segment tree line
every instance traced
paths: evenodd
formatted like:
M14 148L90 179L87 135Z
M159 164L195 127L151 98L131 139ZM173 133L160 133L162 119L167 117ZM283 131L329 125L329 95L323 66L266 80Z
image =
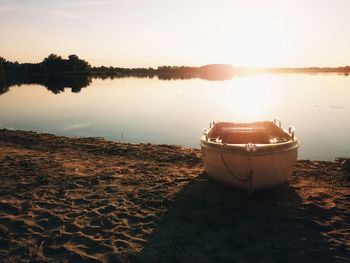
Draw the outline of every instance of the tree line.
M327 72L350 73L350 66L340 67L319 67L297 68L266 68L262 69L252 68L235 68L231 65L225 64L212 64L199 67L179 66L159 66L155 69L150 67L146 68L127 68L107 66L93 67L88 62L75 55L69 55L67 59L55 54L51 54L38 63L21 63L8 61L4 58L0 57L0 80L9 74L40 74L63 73L81 73L99 76L131 76L150 77L157 76L164 79L188 78L198 77L208 79L225 79L231 77L235 74L254 73L264 72L281 73L295 72L296 73L322 73Z
M267 68L263 69L249 68L236 68L231 65L225 64L212 64L199 67L181 66L159 66L156 68L127 68L107 66L94 67L84 60L75 55L69 55L67 59L55 54L51 54L38 63L21 63L8 61L4 58L0 57L0 94L6 93L11 85L32 84L38 84L43 85L54 93L58 93L63 92L65 88L71 88L72 92L78 92L83 88L88 86L92 82L92 78L115 78L130 77L149 78L158 77L158 79L167 80L182 79L199 78L209 80L223 80L230 79L237 74L274 73L337 73L346 75L350 74L350 66L340 67L320 67L298 68Z
M201 67L177 66L160 66L155 69L150 67L146 68L125 68L108 66L92 67L88 62L80 58L76 55L69 55L67 59L65 59L58 55L54 54L50 54L39 63L21 63L8 61L4 58L0 57L0 75L4 76L5 75L31 74L74 73L82 73L97 76L111 75L116 76L134 76L147 77L159 76L164 79L173 78L181 78L200 77L206 74L223 75L233 75L234 69L231 65L219 64L214 64Z
M42 62L38 63L21 63L8 61L0 56L0 72L5 75L10 74L34 74L53 73L78 72L89 72L91 69L91 65L86 61L81 59L76 55L69 55L67 60L62 58L62 57L55 54L50 54L48 57L44 58Z

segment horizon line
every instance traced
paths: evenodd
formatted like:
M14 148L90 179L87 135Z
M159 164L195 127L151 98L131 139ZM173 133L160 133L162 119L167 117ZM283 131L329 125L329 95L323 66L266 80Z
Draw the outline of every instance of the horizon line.
M332 69L341 68L345 68L350 67L350 63L346 65L339 66L273 66L267 67L245 66L239 66L229 63L213 63L203 64L199 66L189 65L172 65L168 64L158 65L154 67L152 66L136 66L131 67L106 65L100 65L98 66L90 64L90 62L82 58L77 55L80 59L82 59L89 63L92 67L105 67L110 68L108 67L119 68L126 68L130 69L145 68L150 69L148 68L156 69L160 67L187 67L198 68L211 65L221 65L230 66L236 69L262 70L277 69L315 69L320 68L318 69L334 68ZM12 61L8 60L4 57L0 56L0 58L4 58L7 62L23 64L38 64L42 63L44 59L48 57L49 55L43 58L40 62L26 62ZM63 59L64 59L64 57L60 55L55 54ZM76 55L77 54L70 54L72 55ZM67 57L70 56L69 54Z

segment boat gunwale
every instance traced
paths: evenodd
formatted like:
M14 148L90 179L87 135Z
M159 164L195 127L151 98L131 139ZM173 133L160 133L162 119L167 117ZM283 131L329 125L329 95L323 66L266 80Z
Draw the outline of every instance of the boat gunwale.
M214 124L206 131L204 133L201 137L201 143L209 146L220 147L226 147L238 149L242 148L246 150L247 145L252 145L260 150L283 148L290 144L295 144L296 147L300 146L298 139L294 135L294 130L292 134L280 126L276 125L276 123L271 121L262 121L260 122L245 123L223 122L218 122ZM217 125L222 126L232 125L237 130L248 128L252 131L258 130L257 128L262 126L269 127L275 127L287 136L288 136L288 139L279 142L269 143L253 143L248 141L245 143L228 143L220 141L217 141L213 138L208 138L208 135Z
M270 144L251 144L255 146L255 151L247 151L246 147L250 143L242 144L231 144L212 141L207 141L204 134L201 138L201 146L206 148L218 150L231 153L239 152L240 154L251 155L265 155L278 153L286 151L290 151L296 149L300 146L299 140L295 136L294 140L289 140L285 142L276 143Z

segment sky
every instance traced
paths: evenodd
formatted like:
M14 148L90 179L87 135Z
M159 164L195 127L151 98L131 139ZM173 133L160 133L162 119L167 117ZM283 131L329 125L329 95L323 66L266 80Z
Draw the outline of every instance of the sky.
M156 67L160 65L182 65L197 66L215 63L225 63L243 67L297 67L320 66L341 66L350 65L350 0L187 0L70 0L0 0L0 56L12 61L38 63L51 53L66 57L71 54L75 54L95 66L106 65L125 67Z

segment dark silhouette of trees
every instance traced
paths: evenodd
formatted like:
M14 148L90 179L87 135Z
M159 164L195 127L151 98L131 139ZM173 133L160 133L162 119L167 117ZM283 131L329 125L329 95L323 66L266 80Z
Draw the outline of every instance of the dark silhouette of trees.
M74 73L89 72L91 69L91 65L87 62L81 59L76 55L71 55L67 58L69 59L64 59L61 57L55 54L51 54L43 60L41 64L44 71L49 73L66 72Z
M7 63L6 62L6 59L5 59L2 57L0 57L0 70L2 68L3 64Z
M27 74L38 73L42 73L42 68L40 62L39 64L31 63L23 63L21 64L16 61L17 62L10 62L3 58L0 58L0 71L2 70L4 74L4 75L11 74Z
M5 75L4 64L6 61L4 58L0 57L0 94L2 94L8 91L8 87L6 87L5 80Z
M93 67L92 70L92 74L96 77L102 78L121 77L145 77L151 78L155 76L157 74L155 69L151 68L126 68L114 67L110 66L110 67L101 66L99 67Z
M208 80L223 80L230 79L236 74L251 74L263 72L276 73L341 73L347 75L350 73L350 66L329 68L331 67L289 68L269 68L265 69L235 68L231 65L223 64L212 64L199 67L177 66L160 66L156 69L150 68L133 68L109 67L103 66L97 67L93 67L86 61L74 54L70 55L65 59L58 55L54 54L50 54L39 63L21 63L8 61L4 58L0 57L0 94L6 93L11 85L32 84L38 84L43 85L49 90L56 94L62 92L67 88L70 88L72 92L80 92L81 89L90 85L92 78L117 78L128 77L151 78L155 76L162 80L200 78Z
M0 79L4 78L5 75L4 64L6 60L4 58L0 57Z
M70 55L68 58L68 65L69 71L78 72L82 72L91 70L91 65L87 62L81 59L76 55Z
M43 68L46 72L57 72L64 71L64 61L61 57L54 54L50 54L49 56L45 58L42 62Z
M70 88L72 92L79 93L81 89L90 85L92 81L91 66L86 61L79 59L79 57L75 55L70 55L67 59L63 59L55 54L51 54L40 63L26 63L20 64L17 62L10 62L0 56L0 94L7 92L11 86L25 84L39 84L44 86L49 90L56 94L63 92L66 88Z
M91 73L91 65L87 62L81 59L76 55L70 55L67 60L62 58L62 57L55 54L51 54L40 63L26 63L10 62L5 59L0 57L0 74L1 70L6 74L35 74L58 73Z

